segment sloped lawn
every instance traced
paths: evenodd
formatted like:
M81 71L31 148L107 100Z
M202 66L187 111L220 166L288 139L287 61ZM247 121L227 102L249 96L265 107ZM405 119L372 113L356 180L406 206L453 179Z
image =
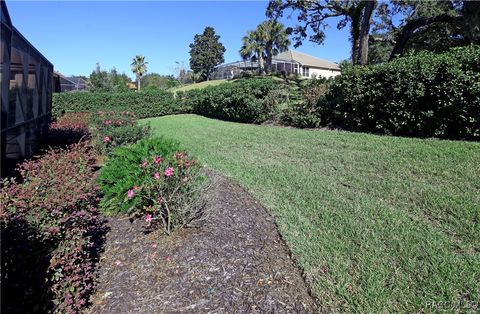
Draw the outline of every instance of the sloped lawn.
M223 172L241 184L275 215L282 235L292 251L320 303L326 310L355 312L436 312L440 310L471 312L480 309L480 164L480 143L412 139L341 132L303 130L222 122L193 115L178 115L145 120L150 122L155 136L164 135L178 140L207 166Z

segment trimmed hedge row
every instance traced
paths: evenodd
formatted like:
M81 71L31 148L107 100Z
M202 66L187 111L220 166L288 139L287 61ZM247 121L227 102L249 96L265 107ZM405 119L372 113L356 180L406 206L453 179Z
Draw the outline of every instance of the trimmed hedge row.
M98 92L93 93L87 92L80 92L58 93L53 94L52 104L52 112L55 117L61 116L65 112L76 112L89 111L93 112L110 110L134 112L138 118L146 118L187 112L180 104L176 102L173 93L164 91L146 91L144 92Z
M209 117L232 121L255 123L266 121L274 112L276 100L271 93L282 83L277 80L270 78L260 78L256 79L244 79L209 87L183 92L177 92L176 96L172 93L164 91L94 93L82 92L53 94L53 115L57 117L65 112L96 111L106 111L113 110L134 112L138 118L156 117L165 115L192 112Z
M425 52L401 58L381 65L364 67L355 66L344 69L341 76L337 77L327 92L324 100L319 101L318 107L323 125L333 126L353 130L393 135L423 137L434 137L456 139L480 139L480 45L453 49L443 54Z

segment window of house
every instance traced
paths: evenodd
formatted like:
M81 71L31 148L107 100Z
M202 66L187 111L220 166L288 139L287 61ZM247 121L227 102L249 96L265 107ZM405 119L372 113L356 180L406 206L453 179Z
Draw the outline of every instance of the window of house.
M302 69L302 73L303 77L309 77L309 67L303 67Z

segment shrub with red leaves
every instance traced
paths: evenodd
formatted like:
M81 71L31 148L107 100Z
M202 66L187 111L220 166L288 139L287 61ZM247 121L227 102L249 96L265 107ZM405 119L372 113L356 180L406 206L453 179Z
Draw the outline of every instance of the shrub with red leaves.
M79 313L87 304L88 298L93 289L94 267L98 245L97 240L103 237L103 221L96 207L99 200L95 174L92 167L95 160L94 151L84 142L65 149L50 150L40 159L24 162L19 168L21 182L4 180L1 191L0 218L2 238L2 308L7 312L44 312Z
M50 146L64 146L77 143L83 139L90 139L89 122L91 118L91 114L88 112L73 112L71 113L67 113L54 121L50 124L48 134L43 144Z

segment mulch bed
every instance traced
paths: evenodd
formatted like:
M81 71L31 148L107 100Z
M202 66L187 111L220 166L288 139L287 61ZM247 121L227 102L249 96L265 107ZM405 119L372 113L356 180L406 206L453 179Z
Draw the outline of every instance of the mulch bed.
M147 234L142 230L143 221L130 222L127 218L110 218L108 224L110 228L99 264L97 292L92 298L89 313L240 313L312 313L317 311L317 307L298 269L290 257L287 249L280 237L272 216L243 189L225 177L215 174L216 182L207 196L207 207L210 211L210 217L199 225L178 230L168 237L157 231Z

